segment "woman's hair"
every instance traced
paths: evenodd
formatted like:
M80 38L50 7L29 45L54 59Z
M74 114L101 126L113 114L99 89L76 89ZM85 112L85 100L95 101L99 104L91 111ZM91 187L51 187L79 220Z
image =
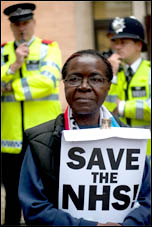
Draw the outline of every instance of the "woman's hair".
M106 74L106 78L107 77L109 82L111 81L113 77L113 73L111 64L110 63L100 52L93 49L87 49L85 50L81 50L74 53L67 59L62 68L62 79L64 80L66 78L67 72L67 68L68 64L70 61L72 59L76 57L78 57L84 55L90 55L100 58L105 64L107 68Z

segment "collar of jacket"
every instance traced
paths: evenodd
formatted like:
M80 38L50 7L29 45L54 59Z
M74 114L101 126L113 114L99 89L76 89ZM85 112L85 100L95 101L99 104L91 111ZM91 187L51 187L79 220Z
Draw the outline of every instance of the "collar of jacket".
M61 114L55 119L54 128L53 136L55 136L59 138L60 138L63 130L65 130L65 123L64 114L63 113Z

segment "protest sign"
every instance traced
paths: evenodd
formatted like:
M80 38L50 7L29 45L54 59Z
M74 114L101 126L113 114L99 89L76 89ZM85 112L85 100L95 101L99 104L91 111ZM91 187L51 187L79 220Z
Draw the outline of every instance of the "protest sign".
M147 139L150 137L150 130L146 129L124 128L119 128L101 129L68 130L63 132L62 138L60 168L59 189L59 208L70 213L73 217L86 219L103 223L110 222L122 222L126 215L133 209L138 206L137 199L141 184L146 154Z

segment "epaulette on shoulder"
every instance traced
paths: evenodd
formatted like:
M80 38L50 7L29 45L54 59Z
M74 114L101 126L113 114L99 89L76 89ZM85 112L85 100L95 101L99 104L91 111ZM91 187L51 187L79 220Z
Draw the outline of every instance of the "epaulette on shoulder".
M48 45L52 43L54 41L46 40L42 40L42 43Z
M3 47L8 43L6 42L4 43L3 44L2 42L1 47Z

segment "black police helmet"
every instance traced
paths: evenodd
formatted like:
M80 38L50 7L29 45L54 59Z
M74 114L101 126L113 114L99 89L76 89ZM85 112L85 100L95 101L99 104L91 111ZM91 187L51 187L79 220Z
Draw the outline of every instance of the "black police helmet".
M112 25L112 27L115 32L115 35L110 39L114 40L120 38L129 38L142 41L143 44L142 51L147 51L147 45L144 40L144 29L142 25L138 20L133 17L129 17L121 18L117 17L113 20Z
M13 5L12 5L4 9L3 13L8 16L10 21L14 23L17 22L21 21L25 21L33 18L33 10L35 10L36 6L35 4L31 3L21 3Z

